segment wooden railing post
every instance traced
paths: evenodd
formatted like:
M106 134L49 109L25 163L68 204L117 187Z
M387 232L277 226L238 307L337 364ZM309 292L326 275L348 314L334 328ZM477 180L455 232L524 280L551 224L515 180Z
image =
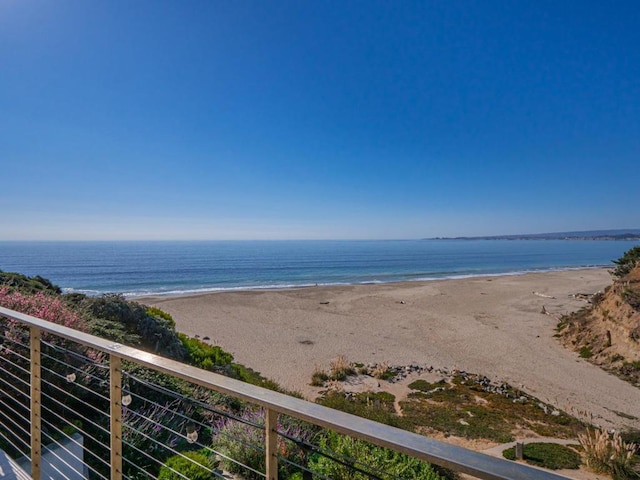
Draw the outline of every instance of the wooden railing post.
M110 452L111 474L111 480L122 480L122 407L121 403L122 393L122 385L121 358L114 354L110 354L110 437Z
M266 408L265 413L265 423L266 467L266 472L267 480L277 480L278 476L277 440L277 424L278 414L275 410Z
M30 327L30 414L31 458L31 477L35 480L40 480L41 476L41 439L42 435L41 424L41 333L39 328L35 327Z

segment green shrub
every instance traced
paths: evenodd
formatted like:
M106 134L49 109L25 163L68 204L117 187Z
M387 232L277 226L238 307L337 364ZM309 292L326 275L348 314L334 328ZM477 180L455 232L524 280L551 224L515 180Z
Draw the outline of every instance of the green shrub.
M191 363L196 366L204 369L211 370L216 366L225 366L230 364L233 360L233 355L225 351L218 346L212 346L198 339L190 337L182 333L178 333L178 337L186 349L188 357Z
M279 385L276 381L266 378L254 370L241 364L231 363L228 367L228 375L232 377L251 384L298 398L305 398L300 392L288 390Z
M329 379L329 375L324 370L316 368L313 373L312 376L311 381L311 385L319 387L323 386L325 382Z
M611 274L619 278L623 277L629 273L634 267L640 264L640 246L635 246L623 254L623 256L616 260L612 262L618 266L615 269Z
M550 469L578 469L581 463L581 458L578 452L564 445L552 443L529 443L524 445L523 455L526 462L530 464ZM515 460L515 446L503 451L503 455L506 459Z
M455 477L454 473L441 469L437 469L428 463L391 450L380 447L330 431L326 431L319 441L319 448L333 452L335 457L342 458L346 465L317 453L310 456L309 468L315 473L332 478L355 480L369 480L373 474L380 476L381 471L385 473L384 478L388 477L404 479L432 480ZM354 470L354 466L363 471L361 472Z
M579 351L579 356L586 359L591 358L593 355L593 351L592 353L591 347L587 346L583 346Z
M171 328L175 328L175 322L172 316L168 313L158 308L154 307L146 307L146 311L147 315L157 318L165 320Z
M213 480L217 477L212 473L213 467L208 450L204 449L199 451L195 451L185 452L180 455L176 455L169 458L161 468L158 476L158 480L184 480L185 477L191 480Z
M325 406L389 425L400 428L410 429L407 422L401 417L396 414L394 405L395 397L387 392L364 392L356 394L347 398L344 393L332 391L327 393L324 397L319 398L316 402Z
M4 272L0 269L0 285L6 286L13 290L20 290L22 293L33 294L40 292L51 294L61 294L61 288L55 285L49 280L37 275L33 277L28 277L22 274L10 272Z
M176 334L172 321L147 313L147 307L125 299L122 295L114 294L109 294L95 298L76 295L67 297L67 301L71 302L91 319L99 319L115 324L120 324L121 335L128 336L135 335L137 339L136 347L149 350L182 361L186 355L186 350ZM114 327L109 327L114 332Z
M341 355L337 357L337 358L330 362L330 378L333 380L342 381L346 380L349 375L355 375L356 371L352 364L347 360L345 356Z
M446 381L442 380L436 383L431 383L423 379L418 379L408 385L410 389L424 392L428 392L436 388L446 386Z

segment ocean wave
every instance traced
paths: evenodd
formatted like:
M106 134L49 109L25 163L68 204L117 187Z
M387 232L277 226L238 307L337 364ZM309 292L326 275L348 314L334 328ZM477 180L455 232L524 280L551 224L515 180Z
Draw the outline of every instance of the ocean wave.
M379 285L409 282L427 282L432 281L524 275L534 273L547 273L565 271L574 271L586 269L594 269L610 267L610 265L586 265L582 266L572 266L537 268L498 272L466 273L437 272L431 273L383 275L386 279L373 278L361 279L354 279L350 281L283 283L276 283L265 285L210 286L194 288L187 287L181 288L157 288L131 289L120 291L113 291L90 289L63 288L63 293L79 293L94 297L109 294L120 294L127 298L184 296L217 293L268 290L282 290L300 288L325 287L357 285Z

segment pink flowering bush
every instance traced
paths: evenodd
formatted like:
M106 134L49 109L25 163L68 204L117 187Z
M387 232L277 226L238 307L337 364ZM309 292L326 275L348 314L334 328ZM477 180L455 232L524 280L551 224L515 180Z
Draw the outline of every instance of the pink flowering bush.
M88 331L88 325L82 316L73 310L59 297L45 294L41 292L33 294L27 294L4 287L0 287L0 306L84 332ZM17 321L0 316L0 346L2 342L1 336L18 343L28 349L28 329ZM43 340L50 343L82 353L95 362L101 362L104 355L94 350L83 348L78 345L51 334L43 334ZM18 349L14 342L11 348Z
M86 323L82 317L70 309L60 298L42 293L38 293L31 295L24 294L18 291L13 291L6 287L0 288L0 306L43 319L51 322L82 331L86 331Z

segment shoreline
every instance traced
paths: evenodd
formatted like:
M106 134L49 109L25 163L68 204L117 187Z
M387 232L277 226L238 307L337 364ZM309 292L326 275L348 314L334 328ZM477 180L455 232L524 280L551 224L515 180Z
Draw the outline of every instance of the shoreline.
M161 308L174 316L177 330L192 336L209 337L211 342L232 353L237 361L276 381L289 390L299 391L308 398L316 397L318 389L309 385L314 368L327 368L332 360L343 354L349 361L366 363L387 362L391 365L420 365L478 373L500 381L505 381L569 413L582 412L595 423L618 428L625 426L640 427L640 390L580 358L577 354L562 347L554 336L557 321L541 312L543 306L550 314L563 315L587 305L584 301L570 296L579 293L596 293L612 283L607 267L547 272L375 284L260 290L229 291L173 296L138 297L135 301Z
M479 278L488 278L508 276L516 276L532 274L541 274L570 271L613 269L613 265L594 265L592 266L566 267L558 267L536 270L518 270L509 272L468 274L455 274L438 277L424 277L413 279L409 279L382 281L373 280L360 282L310 283L300 284L266 285L226 287L205 287L200 289L186 290L178 290L163 292L132 293L126 292L108 292L96 293L100 295L111 293L121 294L129 300L136 301L140 299L186 297L222 293L292 290L321 287L342 287L376 285L391 285L407 283L411 284L416 283ZM63 293L82 293L87 294L86 290L63 287Z

